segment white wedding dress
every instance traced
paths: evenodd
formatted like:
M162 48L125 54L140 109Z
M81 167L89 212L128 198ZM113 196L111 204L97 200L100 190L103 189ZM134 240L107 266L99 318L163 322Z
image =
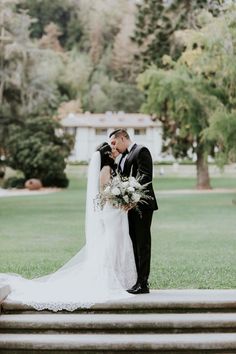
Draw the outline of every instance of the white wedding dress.
M7 298L7 300L29 305L38 310L48 309L56 312L62 310L73 311L78 308L88 308L95 304L115 300L127 298L135 296L127 293L126 289L130 287L136 282L137 276L133 251L132 244L129 234L127 213L119 209L114 208L107 203L102 211L96 209L94 201L99 191L99 182L101 158L99 152L95 152L89 165L88 176L86 208L86 244L83 249L76 254L72 259L54 273L50 274L46 276L30 280L22 277L16 274L10 274L0 273L0 283L6 283L10 285L11 291Z

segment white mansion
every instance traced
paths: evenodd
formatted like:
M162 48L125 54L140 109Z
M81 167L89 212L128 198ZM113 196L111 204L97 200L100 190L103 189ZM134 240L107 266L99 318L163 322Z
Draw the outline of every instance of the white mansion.
M108 141L109 133L115 129L120 128L126 128L132 140L138 144L142 144L148 147L150 150L154 161L160 160L162 140L162 134L161 123L157 121L153 121L149 115L119 112L117 113L108 112L104 114L93 114L88 112L83 114L70 114L65 118L61 122L65 130L67 131L75 137L75 145L70 158L71 161L88 161L98 145L104 141Z

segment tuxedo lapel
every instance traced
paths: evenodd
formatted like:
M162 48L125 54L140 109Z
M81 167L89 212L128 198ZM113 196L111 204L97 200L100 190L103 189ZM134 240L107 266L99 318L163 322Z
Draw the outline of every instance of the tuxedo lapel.
M130 152L129 152L125 161L123 173L124 171L124 174L129 175L130 169L131 168L129 168L132 163L132 158L135 151L135 149L137 145L138 144L134 144Z

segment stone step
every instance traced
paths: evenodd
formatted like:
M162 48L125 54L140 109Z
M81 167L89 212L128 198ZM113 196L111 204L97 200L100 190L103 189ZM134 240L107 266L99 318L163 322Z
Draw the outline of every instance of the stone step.
M225 353L236 353L236 334L226 333L213 333L209 334L119 334L19 334L0 334L0 353L22 353L26 354L41 353L84 353L110 353L189 353L218 353L216 352Z
M4 315L0 316L0 332L15 333L20 333L24 332L31 333L49 333L47 332L68 333L162 333L207 332L236 332L236 313L186 313L182 314L170 313L165 314L32 314Z
M108 312L114 313L125 312L123 313L144 312L148 313L157 312L210 312L208 311L217 312L236 312L236 290L210 290L188 289L169 289L165 290L153 290L148 294L138 295L130 299L122 300L101 304L97 304L88 309L79 309L75 312L85 313L90 312L95 313ZM2 304L2 311L5 313L13 313L32 312L34 308L18 303L12 302L6 299Z

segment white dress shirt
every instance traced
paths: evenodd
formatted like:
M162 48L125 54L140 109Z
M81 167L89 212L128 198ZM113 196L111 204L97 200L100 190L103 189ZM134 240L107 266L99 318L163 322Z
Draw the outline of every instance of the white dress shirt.
M120 167L122 171L123 172L126 159L128 154L126 154L122 159L122 155L121 157L120 161L121 159ZM136 143L134 142L132 142L127 149L129 154L129 152L130 152L132 148Z

